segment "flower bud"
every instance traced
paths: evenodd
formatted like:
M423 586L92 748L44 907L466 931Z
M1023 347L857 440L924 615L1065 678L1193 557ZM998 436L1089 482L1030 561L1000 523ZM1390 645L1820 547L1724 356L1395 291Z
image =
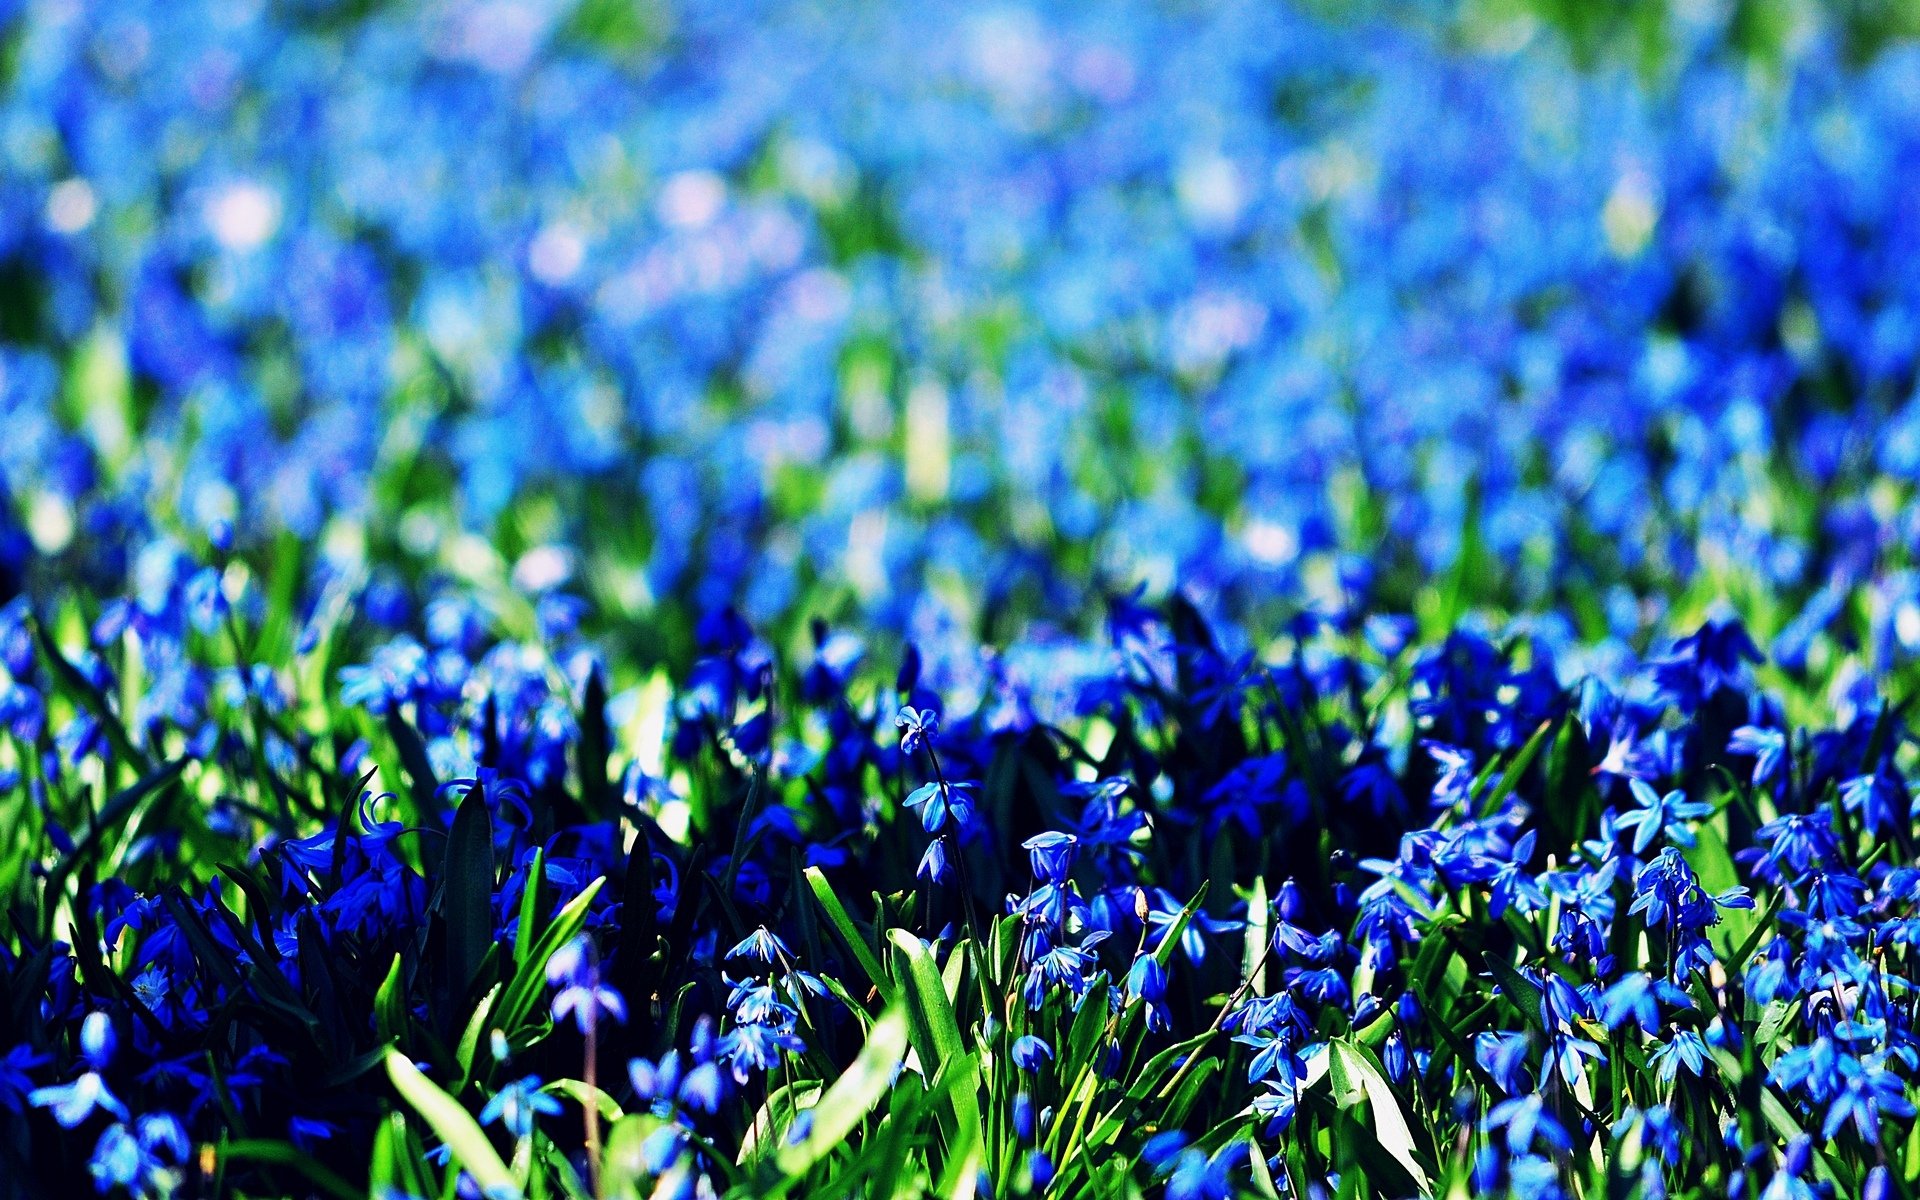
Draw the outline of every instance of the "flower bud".
M110 1018L103 1012L95 1011L89 1013L83 1021L80 1037L81 1052L86 1061L96 1070L105 1070L112 1058L117 1042L115 1031Z

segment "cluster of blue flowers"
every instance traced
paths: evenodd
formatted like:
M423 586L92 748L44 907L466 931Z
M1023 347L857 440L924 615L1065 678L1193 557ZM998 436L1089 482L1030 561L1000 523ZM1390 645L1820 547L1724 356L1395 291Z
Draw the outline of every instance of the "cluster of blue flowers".
M261 598L243 563L213 542L123 601L7 610L7 789L17 820L0 866L17 915L0 949L0 1007L11 1013L0 1095L17 1131L0 1149L21 1176L146 1196L211 1185L324 1193L565 1190L686 1196L765 1192L897 1169L993 1196L1146 1187L1180 1200L1258 1193L1576 1196L1604 1186L1685 1195L1897 1194L1920 1164L1907 1150L1920 1088L1906 960L1920 894L1909 708L1861 643L1816 640L1839 664L1821 679L1769 662L1727 610L1601 674L1523 619L1500 629L1476 618L1423 645L1406 618L1309 610L1274 637L1207 621L1190 602L1113 598L1106 633L1043 686L984 650L979 695L942 690L915 649L887 654L819 625L797 653L778 652L730 609L700 622L699 656L675 687L604 654L561 589L523 597L525 622L443 593L410 632L394 632L378 586L349 587L323 566L287 611Z

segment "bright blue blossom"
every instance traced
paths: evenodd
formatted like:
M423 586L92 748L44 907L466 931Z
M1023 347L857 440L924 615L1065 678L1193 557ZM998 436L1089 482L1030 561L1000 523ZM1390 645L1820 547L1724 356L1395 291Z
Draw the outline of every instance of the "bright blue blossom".
M531 1137L537 1114L556 1115L562 1110L559 1101L541 1090L541 1081L535 1076L526 1076L503 1085L482 1107L478 1120L484 1125L497 1122L515 1139Z
M1661 795L1641 779L1629 779L1630 789L1639 807L1619 817L1617 823L1620 827L1635 829L1632 845L1635 854L1643 854L1657 837L1664 835L1678 846L1692 847L1696 840L1693 832L1685 823L1711 814L1714 808L1708 803L1686 800L1684 792L1676 790Z
M905 805L912 809L919 809L923 828L929 833L936 833L945 828L950 814L956 826L963 827L971 820L973 783L936 781L919 787L906 798Z
M36 1107L49 1108L61 1126L72 1128L82 1124L98 1111L108 1113L124 1121L130 1117L124 1104L114 1096L98 1073L89 1070L70 1083L36 1088L29 1095L29 1102Z
M1024 1035L1014 1041L1010 1054L1015 1065L1026 1071L1039 1071L1045 1063L1053 1059L1053 1050L1044 1040L1032 1035Z

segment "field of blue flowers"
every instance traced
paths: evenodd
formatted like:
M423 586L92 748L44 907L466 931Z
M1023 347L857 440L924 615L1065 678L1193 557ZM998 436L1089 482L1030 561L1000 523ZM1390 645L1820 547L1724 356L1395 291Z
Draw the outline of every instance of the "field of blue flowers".
M1920 17L1893 3L1509 0L1026 0L0 0L0 1200L110 1196L459 1200L843 1198L1763 1200L1920 1198L1920 746Z

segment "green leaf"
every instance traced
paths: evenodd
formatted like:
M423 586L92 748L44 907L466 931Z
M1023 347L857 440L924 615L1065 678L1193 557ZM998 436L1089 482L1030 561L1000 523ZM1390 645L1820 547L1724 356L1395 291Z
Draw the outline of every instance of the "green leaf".
M185 900L182 892L176 887L168 889L163 898L164 905L175 921L202 969L229 988L238 988L242 978L233 962L233 956L215 940L196 909Z
M394 1110L376 1127L368 1188L372 1195L394 1194L425 1197L438 1190L430 1184L423 1160L423 1149L408 1128L404 1114Z
M89 859L109 832L124 832L137 823L142 810L176 779L186 764L186 758L182 757L144 775L132 785L113 796L77 839L73 852L64 856L48 871L42 892L45 899L45 917L50 922L56 913L68 876Z
M543 1090L560 1092L585 1108L589 1105L596 1107L602 1119L612 1122L620 1120L624 1115L624 1111L611 1095L598 1087L589 1085L585 1082L568 1078L562 1078L547 1085Z
M288 1167L303 1175L320 1190L341 1200L360 1200L362 1193L329 1168L286 1142L260 1139L249 1139L222 1143L218 1151L222 1161L253 1161Z
M905 994L915 1026L925 1039L915 1038L916 1048L921 1050L922 1066L929 1078L942 1061L965 1052L959 1025L940 970L926 946L907 929L888 930L889 939L906 963Z
M1218 1033L1214 1030L1209 1030L1167 1047L1155 1054L1132 1076L1124 1099L1105 1112L1086 1135L1084 1142L1091 1147L1103 1146L1115 1139L1132 1123L1131 1118L1140 1105L1193 1055L1197 1053ZM1057 1159L1064 1165L1078 1150L1064 1122L1056 1122L1053 1139L1067 1138L1057 1146ZM1122 1022L1123 1032L1131 1028L1134 1010L1132 1006Z
M1777 999L1768 1003L1762 1011L1760 1020L1753 1036L1754 1043L1765 1046L1779 1039L1795 1016L1797 1005L1785 1000Z
M457 809L448 837L442 879L442 911L447 930L448 978L451 996L456 1003L465 996L493 939L492 899L495 870L491 821L480 785L469 788Z
M818 904L881 996L891 1001L894 989L882 966L823 873L818 867L807 867L804 875Z
M1483 959L1499 984L1505 997L1515 1006L1536 1030L1545 1031L1542 1009L1542 997L1540 989L1527 980L1514 966L1491 952L1483 954Z
M536 929L539 918L539 900L545 880L544 847L537 847L525 877L526 881L522 893L515 944L515 969L523 967L538 941Z
M820 975L821 982L834 997L856 1018L863 1028L871 1027L874 1017L846 988L838 979L830 975Z
M375 994L375 1014L376 1032L383 1041L393 1042L404 1038L409 1014L403 979L403 965L401 955L396 952L388 973Z
M228 863L218 865L220 874L240 888L246 898L247 911L257 933L259 944L263 950L272 943L275 926L283 911L272 896L249 871Z
M1078 1002L1078 1006L1066 1040L1062 1048L1060 1075L1063 1079L1077 1079L1083 1067L1092 1061L1101 1044L1101 1034L1106 1027L1108 1015L1108 998L1111 986L1103 973L1096 978Z
M359 824L358 802L379 769L377 764L365 770L352 789L339 797L339 805L334 824L334 839L326 878L329 888L338 888L345 866L347 849Z
M389 1076L400 1095L421 1117L448 1148L453 1158L485 1192L503 1195L519 1195L519 1187L483 1131L463 1106L422 1074L407 1057L396 1050L389 1050L386 1062Z
M1154 1055L1135 1075L1128 1088L1127 1096L1130 1101L1143 1101L1188 1058L1202 1049L1215 1034L1214 1030L1209 1030L1167 1047Z
M1806 1134L1780 1097L1773 1088L1764 1086L1760 1089L1760 1110L1766 1121L1784 1141L1790 1142ZM1828 1154L1818 1139L1813 1139L1813 1160L1816 1172L1820 1177L1837 1180L1842 1194L1858 1194L1855 1182L1844 1164Z
M1554 721L1543 721L1502 772L1499 782L1481 804L1480 815L1483 820L1497 813L1504 802L1515 790L1529 766L1549 737L1554 727Z
M893 1085L894 1075L905 1055L909 1041L909 1022L903 1009L894 1005L877 1021L855 1061L827 1090L813 1111L813 1124L805 1140L782 1148L777 1161L782 1172L791 1177L804 1174L846 1140Z
M818 1106L825 1086L818 1080L805 1079L770 1088L743 1135L735 1164L746 1165L770 1149L778 1149L776 1135L784 1135L799 1113Z
M597 878L561 910L540 937L533 950L521 963L503 995L499 1008L499 1027L511 1037L525 1028L546 986L545 973L546 963L557 950L576 935L584 924L589 906L604 884L605 878Z
M1364 1082L1352 1064L1350 1055L1341 1052L1342 1042L1329 1042L1329 1062L1328 1079L1333 1101L1340 1108L1350 1108L1360 1103L1365 1097Z
M950 1003L957 1006L965 978L972 949L967 939L962 939L949 955L947 964L942 974L943 984Z
M473 1077L473 1065L481 1039L486 1029L487 1021L502 990L502 985L496 983L485 995L469 1017L456 1051L456 1060L462 1072L460 1084L455 1093L459 1094Z
M589 813L605 820L615 814L617 799L608 777L608 760L611 738L605 711L607 700L606 687L600 670L597 666L589 672L579 723L579 738L576 751L583 805Z
M411 786L411 793L418 814L422 819L441 810L437 798L439 783L432 768L425 744L418 732L402 718L397 710L390 706L385 715L385 727L397 750Z
M1224 1068L1225 1059L1217 1055L1210 1055L1197 1061L1192 1071L1184 1078L1155 1119L1167 1128L1177 1128L1184 1124L1189 1113L1203 1092L1214 1085L1213 1077Z
M382 1066L387 1048L383 1045L349 1059L321 1076L321 1087L329 1089L347 1084Z
M961 1031L942 976L932 956L918 938L905 929L891 929L888 937L908 965L905 992L911 1024L912 1042L921 1062L922 1073L931 1082L939 1079L949 1063L959 1064L967 1055ZM970 1137L978 1138L981 1120L976 1083L964 1078L954 1079L949 1104L956 1126L949 1131L960 1145Z
M1472 583L1483 567L1483 543L1482 532L1483 490L1477 473L1472 473L1464 483L1462 524L1456 559L1440 594L1440 603L1432 631L1441 637L1452 631L1468 608L1474 594Z
M933 1191L944 1200L971 1200L976 1193L980 1169L984 1162L985 1150L982 1131L977 1123L973 1125L962 1125L958 1138L949 1146L945 1164ZM979 1064L968 1054L964 1071L954 1071L967 1077L960 1080L960 1085L972 1088Z
M1334 1040L1330 1045L1330 1075L1336 1101L1343 1107L1350 1107L1363 1096L1371 1108L1375 1135L1381 1146L1406 1170L1422 1194L1429 1193L1431 1184L1413 1154L1414 1146L1412 1132L1400 1107L1398 1098L1371 1052L1344 1040Z
M665 971L654 896L654 854L649 830L644 826L636 830L617 892L621 918L618 947L608 971L609 982L644 1012L661 987L661 977ZM816 948L811 949L807 961L817 963L822 960ZM803 904L797 907L807 917L812 911ZM799 849L791 850L797 862Z
M1264 1200L1282 1200L1265 1156L1255 1144L1249 1156L1252 1173L1252 1183L1257 1194Z
M644 1112L623 1116L611 1126L608 1132L601 1164L603 1189L609 1197L626 1197L644 1194L640 1189L642 1182L647 1178L645 1145L649 1137L668 1123L650 1112Z
M151 775L156 767L149 756L137 747L105 695L68 660L44 625L38 619L29 622L45 659L61 688L100 722L101 731L116 756L123 762L131 765L143 775Z

